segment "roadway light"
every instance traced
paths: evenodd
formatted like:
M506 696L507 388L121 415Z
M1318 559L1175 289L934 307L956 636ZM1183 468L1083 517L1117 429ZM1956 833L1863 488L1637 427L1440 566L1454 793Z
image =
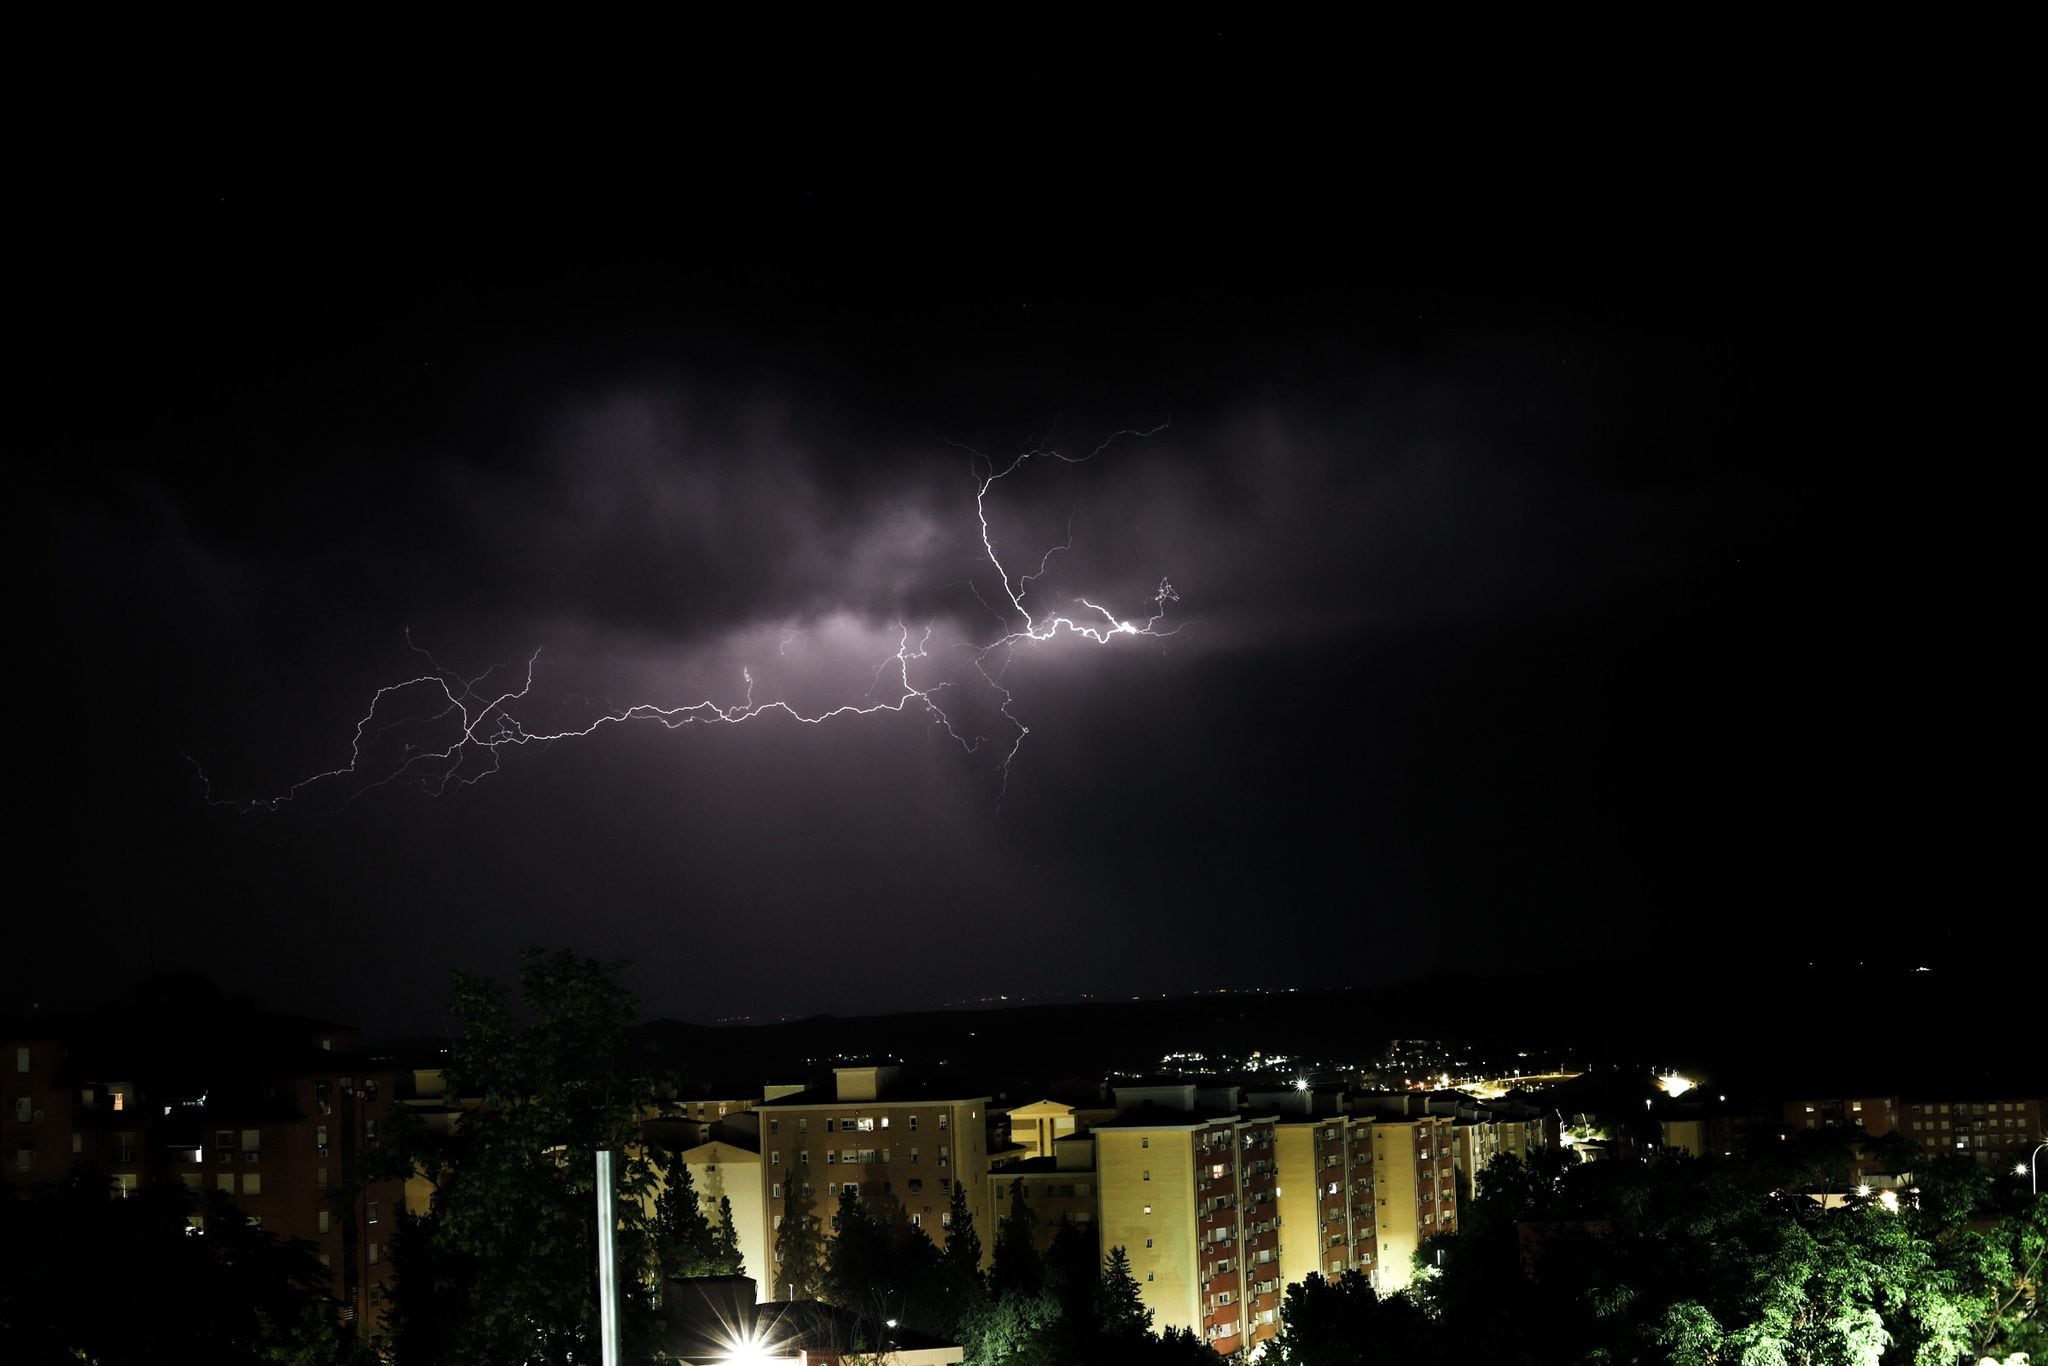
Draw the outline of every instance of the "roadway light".
M724 1360L731 1366L763 1366L783 1359L772 1354L754 1331L748 1330L739 1338L730 1341Z

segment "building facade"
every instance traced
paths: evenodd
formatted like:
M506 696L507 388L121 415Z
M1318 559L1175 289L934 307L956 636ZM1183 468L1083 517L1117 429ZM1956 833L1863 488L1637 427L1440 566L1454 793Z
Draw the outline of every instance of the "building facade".
M1377 1230L1381 1288L1390 1293L1404 1288L1412 1282L1414 1257L1424 1239L1458 1230L1454 1118L1424 1114L1394 1117L1380 1116L1371 1128L1377 1203Z
M1282 1289L1278 1162L1275 1118L1149 1105L1134 1108L1095 1129L1102 1247L1125 1247L1143 1301L1153 1312L1156 1327L1190 1327L1221 1354L1256 1348L1277 1336Z
M772 1264L775 1229L785 1207L786 1185L798 1182L827 1214L835 1206L845 1185L855 1185L867 1207L886 1218L900 1214L943 1248L950 1234L950 1198L956 1181L964 1187L968 1210L983 1244L985 1262L993 1247L987 1136L989 1096L903 1084L894 1067L837 1067L830 1099L808 1090L761 1102L752 1113L758 1123L765 1194L760 1228ZM770 1264L761 1279L778 1284ZM823 1220L829 1238L830 1219Z
M1331 1279L1353 1270L1367 1276L1377 1288L1380 1282L1376 1189L1372 1135L1374 1120L1371 1116L1333 1115L1282 1118L1274 1132L1279 1174L1277 1201L1281 1219L1280 1275L1283 1286L1301 1281L1314 1272Z

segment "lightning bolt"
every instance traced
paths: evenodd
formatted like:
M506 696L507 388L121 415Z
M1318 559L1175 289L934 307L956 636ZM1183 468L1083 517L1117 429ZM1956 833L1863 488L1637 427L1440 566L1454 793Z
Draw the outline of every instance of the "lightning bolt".
M809 713L783 700L756 702L752 667L742 668L743 695L732 703L704 700L673 706L644 702L622 707L610 704L590 724L555 730L530 730L514 711L532 696L540 649L528 655L513 687L514 666L500 663L471 678L448 670L406 632L407 648L426 662L424 672L377 689L355 727L347 762L302 779L274 798L235 799L216 796L204 768L191 757L203 800L244 813L277 812L318 786L348 784L344 806L377 789L403 784L437 797L500 772L504 750L585 738L607 726L652 721L672 730L691 724L734 725L774 712L810 726L852 717L920 711L971 755L987 744L1008 742L997 765L997 810L1007 792L1010 772L1031 729L1015 711L1016 696L1004 680L1018 650L1066 635L1104 646L1121 637L1165 637L1179 632L1159 626L1179 597L1169 580L1161 578L1147 613L1129 619L1086 597L1072 600L1085 610L1076 616L1030 608L1026 601L1054 555L1071 550L1073 516L1068 517L1066 541L1045 550L1032 573L1014 574L998 551L988 503L994 486L1038 460L1085 465L1120 440L1148 438L1167 428L1164 423L1150 429L1118 431L1083 456L1043 447L1025 451L1001 466L967 446L975 482L975 508L983 552L997 575L1010 610L1004 613L967 580L974 597L1007 629L987 643L966 643L974 669L998 700L996 709L1010 729L1007 737L990 737L959 727L940 701L952 681L913 682L913 665L931 658L932 625L927 624L913 645L913 629L899 621L895 651L879 661L865 699ZM391 717L399 700L425 697L426 711ZM802 632L790 631L778 645L778 655ZM414 740L404 736L436 732L440 739ZM886 680L893 695L873 700Z

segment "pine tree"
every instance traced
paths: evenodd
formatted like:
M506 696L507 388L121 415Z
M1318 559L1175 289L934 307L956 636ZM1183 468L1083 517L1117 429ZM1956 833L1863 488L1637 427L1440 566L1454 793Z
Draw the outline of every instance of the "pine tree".
M720 1274L715 1234L705 1216L688 1165L672 1156L668 1166L666 1183L656 1205L653 1233L658 1264L663 1279Z
M1026 1201L1024 1182L1019 1178L1012 1181L1010 1210L998 1224L990 1286L991 1291L998 1299L1014 1295L1035 1296L1043 1289L1044 1269L1035 1242L1036 1216Z
M1045 1289L1059 1302L1064 1317L1081 1325L1093 1325L1097 1318L1102 1274L1101 1259L1092 1225L1077 1223L1063 1214L1055 1226L1055 1231L1043 1260Z
M981 1267L982 1247L967 1200L965 1182L955 1181L951 1189L948 1219L948 1234L943 1250L943 1259L951 1280L962 1290L970 1288L978 1294L984 1287Z
M825 1248L820 1297L878 1323L897 1316L892 1276L889 1229L865 1209L856 1182L847 1182L842 1189L839 1207L833 1218L834 1236Z
M1099 1314L1104 1338L1114 1343L1134 1343L1150 1335L1154 1311L1144 1305L1125 1247L1119 1245L1111 1248L1100 1278Z
M713 1231L713 1260L716 1269L709 1274L743 1277L746 1273L742 1255L738 1244L730 1197L720 1195L720 1221Z
M785 1184L785 1210L776 1232L774 1247L780 1298L785 1300L814 1299L818 1295L824 1250L822 1232L813 1213L813 1201L800 1181L792 1179Z
M982 1248L967 1201L965 1182L952 1183L947 1221L947 1240L939 1255L938 1277L944 1308L942 1316L930 1328L965 1344L987 1309L986 1288L981 1268Z

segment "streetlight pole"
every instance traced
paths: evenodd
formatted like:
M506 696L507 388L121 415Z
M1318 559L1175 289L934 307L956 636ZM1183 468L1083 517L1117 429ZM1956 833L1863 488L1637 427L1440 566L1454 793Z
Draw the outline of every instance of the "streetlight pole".
M598 1262L600 1306L600 1344L601 1366L619 1366L620 1358L615 1223L612 1172L612 1151L600 1148L595 1155L598 1216Z
M2032 1194L2039 1196L2039 1158L2042 1151L2048 1148L2048 1141L2037 1145L2030 1156L2029 1163L2020 1170L2030 1170L2032 1179Z

